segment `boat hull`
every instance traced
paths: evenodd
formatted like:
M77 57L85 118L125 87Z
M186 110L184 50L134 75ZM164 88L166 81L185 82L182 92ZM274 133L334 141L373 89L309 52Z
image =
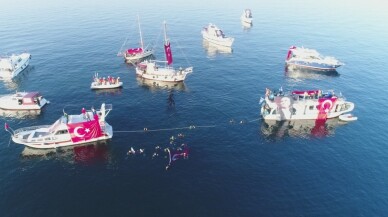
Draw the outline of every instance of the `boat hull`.
M353 121L357 121L355 120L359 119L351 114L343 114L339 116L339 119L342 121L347 121L345 122Z
M45 105L49 103L44 97L40 102L40 105L35 104L29 105L23 105L7 103L6 101L2 100L2 97L0 97L0 108L1 110L16 111L40 111Z
M241 16L241 21L248 24L252 24L253 20L253 18L248 18L244 16Z
M129 55L125 53L124 56L125 61L134 62L139 61L152 55L153 53L154 52L150 50L146 50L148 51L145 51L141 53L135 54L137 55Z
M216 38L209 36L205 33L202 33L204 39L210 42L211 43L218 45L227 47L231 47L234 41L234 39L232 38L221 38L223 39Z
M320 71L336 71L338 67L342 66L340 65L335 65L319 63L311 63L300 61L286 61L287 67L302 68L315 70Z
M265 102L261 107L260 113L265 120L273 120L277 121L290 120L310 120L329 119L338 117L343 114L350 112L354 109L354 103L345 101L337 102L333 104L329 99L327 103L331 105L330 110L326 111L322 117L321 111L317 109L318 103L313 100L308 100L298 103L288 105L283 108L277 106L276 102L272 102L269 100L267 98ZM282 101L285 98L289 97L282 97ZM325 100L324 104L327 102Z
M55 148L73 146L90 143L93 142L103 141L111 139L113 136L113 130L112 126L111 126L106 123L105 126L104 131L104 135L100 137L96 138L93 138L86 141L73 142L71 139L67 140L55 141L56 140L45 141L29 142L24 139L22 139L31 133L35 130L35 129L45 127L50 127L48 126L41 126L33 127L28 132L28 130L17 133L15 133L12 137L12 141L18 144L21 144L31 148L38 149L51 149ZM17 132L18 130L14 131Z
M25 53L24 53L20 55L21 61L17 63L17 64L14 70L12 71L0 70L0 79L12 79L16 77L29 66L29 63L31 58L31 54Z
M149 62L144 64L139 64L136 68L136 72L137 76L138 76L145 79L158 81L169 82L180 82L184 81L189 73L192 73L193 69L193 67L189 67L184 69L175 70L174 68L168 67L157 67L155 63L153 62Z
M92 83L90 88L94 90L101 89L108 89L121 88L123 84L123 82L119 82L116 84L99 84L96 82L92 82Z

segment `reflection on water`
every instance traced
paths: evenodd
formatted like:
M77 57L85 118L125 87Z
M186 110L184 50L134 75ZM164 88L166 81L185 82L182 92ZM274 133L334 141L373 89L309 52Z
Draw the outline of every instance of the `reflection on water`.
M335 128L345 123L340 122L338 118L332 118L325 121L307 120L294 120L284 121L264 120L261 127L261 131L264 136L269 139L276 139L290 136L291 137L305 138L316 137L324 137L329 136L334 134Z
M30 118L35 118L39 115L41 114L41 110L25 110L21 111L11 110L6 110L0 109L0 116L4 117L15 118L21 119Z
M243 29L243 30L247 31L250 30L253 25L252 23L249 23L241 21L241 22Z
M63 147L55 149L37 149L25 147L20 156L24 159L33 159L37 158L42 159L52 159L63 160L70 163L89 164L97 162L107 162L109 159L109 155L108 144L105 142L100 142L96 143L92 143L76 146Z
M122 87L118 88L106 89L97 89L91 90L97 95L118 95L122 94Z
M34 68L33 66L29 66L24 70L16 77L12 79L8 78L4 78L0 79L4 84L5 88L9 90L18 90L20 86L22 86L24 82L27 78L27 76L30 72L34 70Z
M153 91L154 90L163 89L172 90L185 91L186 89L184 82L171 82L159 81L141 78L139 77L137 77L137 81L138 85L149 89Z
M206 40L203 40L203 46L204 48L207 52L208 56L213 57L217 55L218 54L231 54L233 51L231 47L222 46L215 44L212 43Z
M314 79L321 80L327 78L327 76L335 77L339 76L339 74L336 70L332 71L326 71L316 70L298 67L296 66L285 66L285 75L288 77L296 79Z

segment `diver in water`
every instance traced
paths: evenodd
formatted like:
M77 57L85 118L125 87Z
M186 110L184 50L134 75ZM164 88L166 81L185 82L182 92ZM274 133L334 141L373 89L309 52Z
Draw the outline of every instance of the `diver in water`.
M170 107L172 106L176 106L175 105L174 95L172 91L171 91L168 98L168 103Z

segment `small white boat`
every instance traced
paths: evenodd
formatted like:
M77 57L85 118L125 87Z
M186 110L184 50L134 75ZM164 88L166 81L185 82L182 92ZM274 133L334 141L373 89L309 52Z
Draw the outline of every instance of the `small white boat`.
M56 148L61 147L70 146L111 139L113 135L113 128L105 120L106 117L112 109L112 105L110 104L106 105L103 103L100 110L96 111L93 109L89 111L83 110L81 114L67 115L64 110L64 115L57 120L54 124L50 125L35 126L22 128L13 131L7 124L5 129L11 134L13 142L33 148L42 149Z
M241 21L245 23L252 24L253 18L252 19L252 14L250 9L245 9L242 14L241 17Z
M27 110L41 110L42 107L49 103L50 102L43 98L39 92L17 92L14 94L4 95L0 97L0 109L5 110L16 110L20 111Z
M0 57L0 79L10 79L14 78L18 75L25 69L28 67L30 59L31 59L31 54L27 53L23 53L19 55L13 55L6 57Z
M347 101L341 94L338 96L334 94L334 91L329 91L323 94L321 90L310 90L300 91L296 90L289 93L284 94L282 89L277 93L268 89L266 91L265 98L261 99L262 106L261 107L261 114L265 120L275 120L279 121L286 120L325 120L337 117L353 110L355 106L354 103Z
M220 29L215 25L210 23L208 26L203 28L201 32L204 39L205 39L212 43L223 46L231 47L234 41L234 38L230 37L226 37L221 29Z
M315 70L328 71L333 71L344 64L340 62L336 59L333 57L327 56L323 56L313 49L309 49L301 47L291 46L288 51L287 56L285 61L287 66L306 68Z
M97 72L93 78L93 81L90 88L93 89L109 89L118 88L122 87L123 83L123 82L120 81L120 77L115 78L110 76L106 77L108 78L106 80L105 77L101 78L100 76L99 78Z
M142 33L140 25L140 20L138 15L138 25L140 37L140 47L136 47L127 49L126 51L122 52L122 56L123 55L125 60L131 62L136 62L147 57L148 57L153 54L153 50L151 49L145 49L143 40ZM126 42L125 41L122 47L124 46Z
M357 121L355 120L359 119L351 114L342 114L344 115L340 115L339 118L341 121L347 121L345 122L352 121Z
M166 61L146 60L142 62L137 64L136 69L136 74L140 77L146 79L161 81L170 82L180 82L185 80L188 74L193 72L193 67L174 69L172 66L173 60L171 48L169 39L167 39L166 28L166 22L164 22L164 50L165 48ZM157 64L159 63L164 63L164 66Z

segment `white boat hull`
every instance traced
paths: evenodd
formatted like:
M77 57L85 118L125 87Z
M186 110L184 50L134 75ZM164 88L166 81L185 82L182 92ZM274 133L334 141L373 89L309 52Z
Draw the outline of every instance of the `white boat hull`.
M23 99L15 97L15 94L11 94L13 95L5 95L0 97L0 108L1 110L18 111L28 111L41 110L45 105L49 103L49 101L44 98L42 98L39 103L40 104L36 103L24 104L18 102L18 99L21 100ZM26 94L26 92L19 92L22 94Z
M184 81L189 73L192 73L194 67L190 67L183 69L176 70L171 67L157 67L155 63L156 62L146 62L148 63L140 64L141 66L136 67L136 75L140 77L146 79L159 81L170 82L179 82Z
M203 38L211 43L222 46L231 47L234 41L234 39L232 38L222 38L222 39L209 36L205 33L203 33Z
M352 121L357 121L355 120L359 119L351 114L343 114L339 116L339 119L342 121L347 121L345 122Z
M100 84L97 82L92 82L91 87L89 88L94 89L109 89L118 88L122 87L123 83L124 82L120 82L113 84Z
M130 55L126 53L124 53L124 58L126 61L133 62L139 61L143 59L152 55L153 53L153 51L151 50L147 50L143 52L135 55Z
M105 120L106 117L112 109L112 105L103 103L100 110L96 111L93 107L88 111L82 107L81 114L69 115L63 110L64 115L59 118L54 124L50 125L26 127L14 130L8 127L5 129L11 134L13 142L24 145L28 147L39 149L46 149L71 146L107 140L113 138L113 128Z
M331 118L335 118L341 115L349 112L354 109L354 103L345 101L343 99L337 100L333 103L330 99L325 100L324 104L330 105L330 109L329 109L323 114L319 113L323 111L318 110L319 103L317 99L303 99L297 100L292 102L291 98L287 96L281 96L274 99L276 100L270 100L267 96L264 103L261 107L261 114L265 120L273 120L277 121L290 120L316 120L320 118L330 119ZM276 103L278 100L279 104Z
M248 18L244 16L241 16L241 21L248 24L252 24L253 20L253 18Z
M220 29L215 25L210 23L208 26L203 28L201 32L203 38L211 43L222 46L231 47L234 41L234 38L225 36L222 30Z
M45 140L39 141L29 142L25 139L24 138L31 134L35 129L48 127L50 126L40 126L32 127L28 130L20 132L15 133L12 137L13 142L20 144L22 144L28 147L38 149L49 149L62 147L73 146L90 143L93 142L103 141L111 139L113 136L113 130L111 126L109 124L105 123L104 135L100 137L91 139L86 141L74 142L69 138L67 139L59 138L56 140L52 136L50 140Z
M0 69L0 79L12 79L16 77L17 76L28 67L31 57L31 55L27 53L24 53L20 55L21 61L16 63L14 70L11 71L5 70Z

